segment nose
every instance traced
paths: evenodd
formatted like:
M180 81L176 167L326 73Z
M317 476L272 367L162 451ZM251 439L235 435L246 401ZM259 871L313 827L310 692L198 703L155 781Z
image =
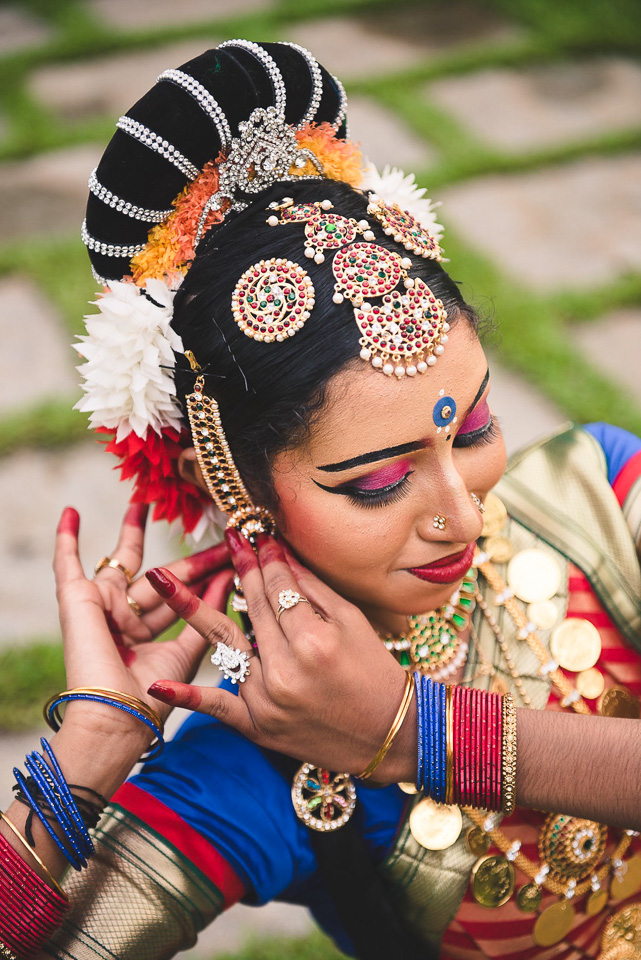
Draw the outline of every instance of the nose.
M424 492L416 519L416 532L424 540L467 544L480 538L483 525L481 513L471 497L472 490L468 488L467 482L451 461L441 465L438 475L431 478L430 490Z

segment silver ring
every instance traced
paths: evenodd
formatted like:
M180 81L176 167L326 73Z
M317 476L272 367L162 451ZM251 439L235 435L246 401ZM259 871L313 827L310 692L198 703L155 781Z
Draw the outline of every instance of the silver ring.
M307 599L297 592L289 589L280 592L278 596L278 606L276 614L277 623L278 623L283 612L294 607L299 603L310 603Z
M211 656L211 661L223 674L224 679L228 679L233 683L244 683L250 673L249 659L256 654L254 650L244 651L228 646L220 640Z

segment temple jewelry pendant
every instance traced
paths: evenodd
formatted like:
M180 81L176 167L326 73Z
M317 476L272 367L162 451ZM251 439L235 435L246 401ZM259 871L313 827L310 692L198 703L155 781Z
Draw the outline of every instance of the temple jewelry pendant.
M335 830L343 826L352 816L356 803L356 790L352 779L348 773L333 774L324 769L305 763L299 769L293 780L291 792L293 805L297 816L311 829L321 832Z

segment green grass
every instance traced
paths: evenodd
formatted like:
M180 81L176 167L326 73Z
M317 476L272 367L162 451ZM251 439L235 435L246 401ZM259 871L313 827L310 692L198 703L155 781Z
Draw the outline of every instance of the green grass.
M226 953L219 956L217 960L344 960L345 954L339 952L329 939L320 932L316 932L305 938L289 939L280 937L260 940L250 939L245 946L235 953Z
M39 641L27 646L17 646L0 652L0 732L14 732L28 730L43 725L42 711L44 703L54 694L65 688L65 676L61 643Z

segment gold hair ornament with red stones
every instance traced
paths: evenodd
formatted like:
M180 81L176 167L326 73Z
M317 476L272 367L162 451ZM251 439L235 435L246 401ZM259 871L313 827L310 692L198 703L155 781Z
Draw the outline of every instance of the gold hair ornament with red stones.
M386 375L400 378L426 372L443 352L449 328L445 307L422 279L408 276L413 260L372 242L376 238L367 219L359 221L329 212L334 206L329 200L297 204L287 197L270 205L273 212L266 220L270 226L297 223L305 223L305 255L319 264L326 260L323 251L334 251L332 269L335 281L334 302L340 305L346 298L354 306L354 317L361 333L361 358ZM441 253L439 245L413 217L396 206L387 206L371 194L368 211L380 221L386 233L421 257L439 260ZM232 303L235 320L248 335L246 320L235 308L239 287L244 281L245 273L237 286ZM283 339L297 332L289 327L278 339ZM381 304L372 304L371 299L383 298ZM363 236L363 242L355 242L359 234Z

